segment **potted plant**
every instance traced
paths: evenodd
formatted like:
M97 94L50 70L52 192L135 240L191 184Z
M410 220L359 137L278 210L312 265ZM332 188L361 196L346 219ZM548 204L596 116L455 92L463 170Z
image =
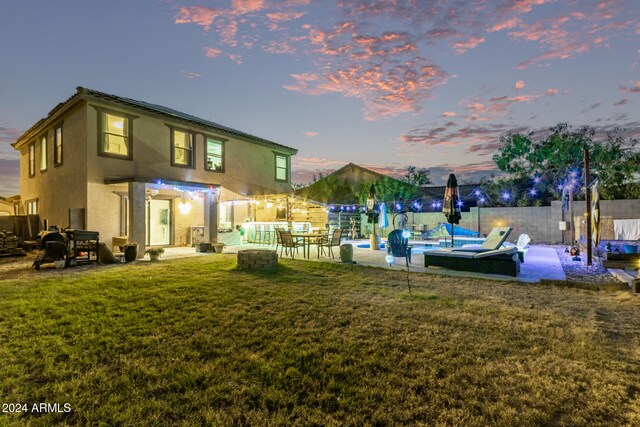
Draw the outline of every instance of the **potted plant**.
M138 244L136 243L125 243L127 244L123 245L123 250L125 262L131 262L136 260L138 255Z
M144 251L146 252L144 253L149 255L150 261L158 261L159 257L164 253L164 249L162 248L151 248Z
M215 253L223 253L224 248L225 244L223 243L219 243L215 242L210 245L213 247Z

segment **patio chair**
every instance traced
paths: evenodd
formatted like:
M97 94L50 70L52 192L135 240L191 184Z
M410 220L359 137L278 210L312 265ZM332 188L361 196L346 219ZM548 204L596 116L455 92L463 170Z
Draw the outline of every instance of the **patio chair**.
M395 258L405 258L407 265L411 263L411 254L412 246L408 244L408 238L405 238L402 236L403 230L396 229L389 233L388 238L388 251Z
M336 246L339 247L342 234L342 229L335 229L330 237L322 237L317 240L318 258L319 258L321 250L324 255L324 248L328 249L328 253L335 259L332 248Z
M521 263L524 263L525 256L529 249L529 244L531 241L530 237L526 234L521 234L518 239L515 245L511 243L505 243L504 246L507 247L516 247L518 252L517 252Z
M281 238L281 251L280 255L282 256L282 251L284 250L286 254L290 254L291 257L294 258L294 248L297 254L298 248L303 245L292 237L292 233L289 231L280 230L279 234Z

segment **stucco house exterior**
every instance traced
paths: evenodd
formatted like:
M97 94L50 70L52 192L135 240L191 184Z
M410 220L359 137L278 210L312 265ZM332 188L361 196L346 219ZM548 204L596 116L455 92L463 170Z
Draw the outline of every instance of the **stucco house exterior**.
M250 197L268 194L288 194L291 189L291 158L298 150L166 107L79 87L76 93L58 105L21 136L12 146L20 152L20 180L22 209L29 214L37 214L51 225L100 231L100 240L110 242L113 237L127 236L129 241L139 243L142 254L146 246L188 244L193 229L198 229L206 241L218 241L217 232L221 222L230 227L250 216ZM218 205L225 200L227 208L221 210Z

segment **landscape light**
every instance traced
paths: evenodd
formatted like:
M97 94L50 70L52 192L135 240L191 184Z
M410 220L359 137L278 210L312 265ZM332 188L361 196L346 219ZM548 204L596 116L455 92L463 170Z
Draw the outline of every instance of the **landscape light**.
M389 255L386 255L385 259L388 264L391 265L394 263L394 258L392 254L387 254Z

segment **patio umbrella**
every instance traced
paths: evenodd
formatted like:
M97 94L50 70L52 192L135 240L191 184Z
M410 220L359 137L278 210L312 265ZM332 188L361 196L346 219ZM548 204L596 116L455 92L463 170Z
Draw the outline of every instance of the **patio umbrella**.
M386 209L386 204L381 202L380 207L379 226L383 229L389 226Z
M443 213L451 225L452 248L454 245L454 224L458 224L461 218L460 208L458 202L460 200L457 180L454 174L450 174L448 180L445 190L443 206Z
M593 236L593 242L596 249L599 245L600 239L600 210L599 201L598 180L592 183L591 190L592 194L591 197L591 221Z

